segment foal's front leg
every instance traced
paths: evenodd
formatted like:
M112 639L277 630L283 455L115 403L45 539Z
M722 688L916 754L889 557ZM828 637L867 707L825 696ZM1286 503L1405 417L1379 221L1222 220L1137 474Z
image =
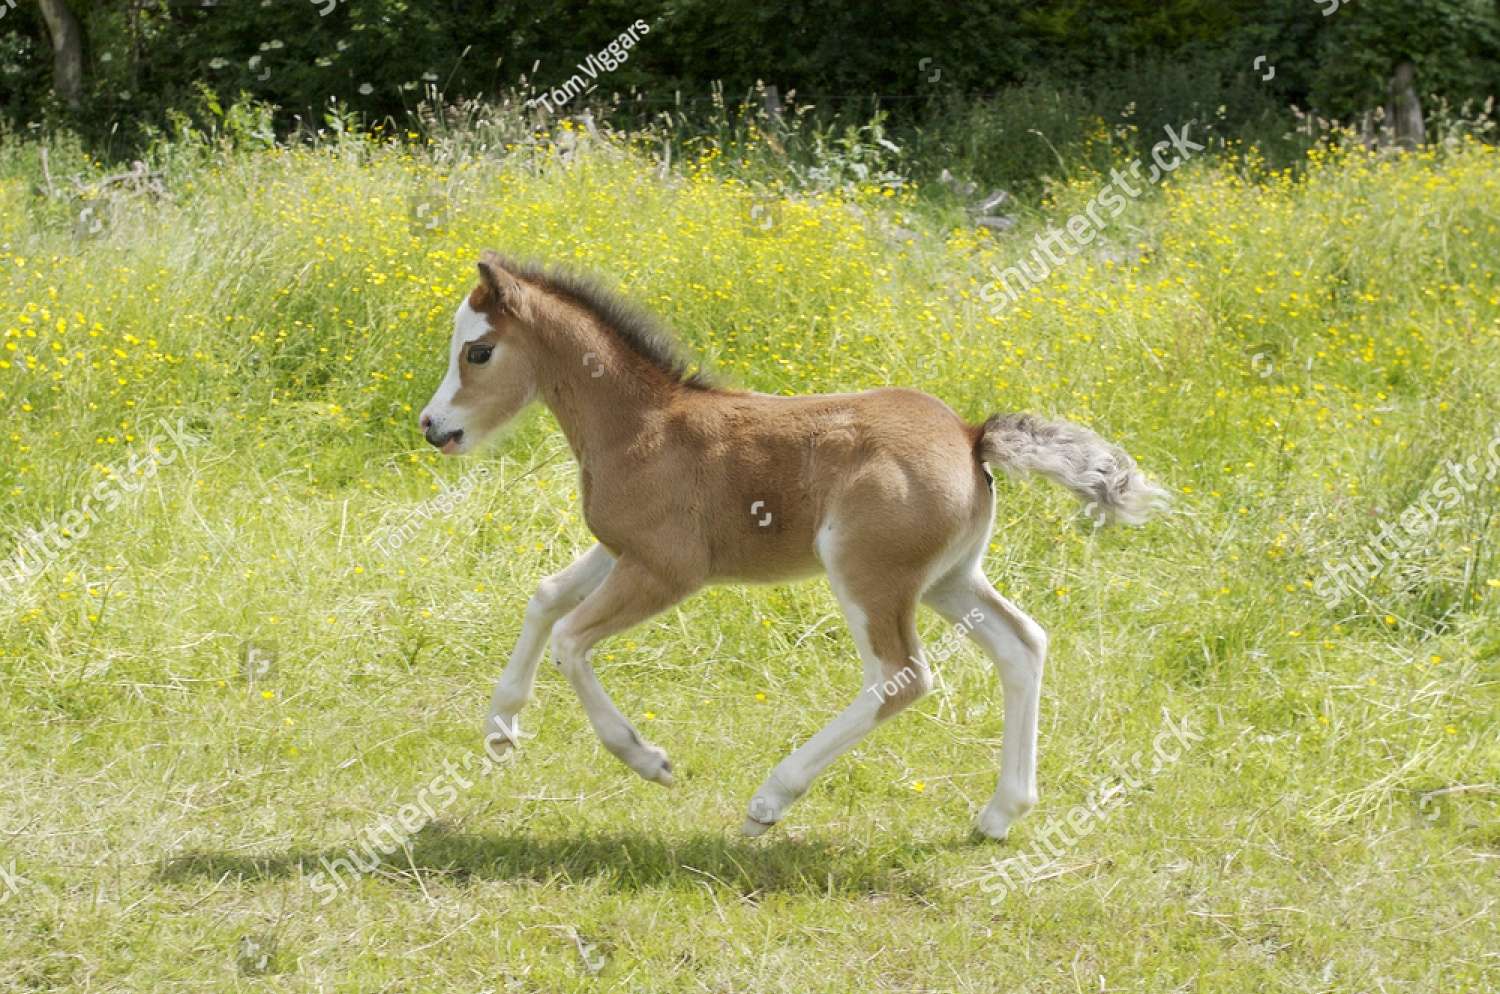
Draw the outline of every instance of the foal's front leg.
M598 680L590 662L595 644L604 638L627 629L681 600L694 589L694 585L668 579L661 571L651 569L626 557L616 564L602 584L554 628L554 645L557 662L578 696L599 739L609 751L644 778L669 787L673 781L670 762L664 751L643 741L634 727L618 710Z
M515 717L531 696L536 672L554 624L596 589L609 573L615 562L614 557L601 545L596 544L566 568L544 580L528 603L521 635L493 692L489 713L484 726L486 744L492 754L499 755L515 745L518 731Z

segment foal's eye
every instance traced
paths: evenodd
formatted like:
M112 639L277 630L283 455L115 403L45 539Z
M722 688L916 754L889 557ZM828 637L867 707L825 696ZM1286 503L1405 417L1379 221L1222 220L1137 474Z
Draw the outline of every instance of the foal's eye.
M486 344L471 346L467 353L467 359L470 364L477 365L481 365L487 362L491 357L493 350L493 346Z

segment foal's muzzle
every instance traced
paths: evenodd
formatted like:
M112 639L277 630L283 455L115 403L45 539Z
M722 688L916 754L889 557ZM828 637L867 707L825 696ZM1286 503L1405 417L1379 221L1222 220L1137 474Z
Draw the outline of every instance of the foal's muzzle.
M464 432L460 429L444 432L440 431L434 426L429 424L424 433L425 439L432 445L441 449L449 443L457 443L462 440Z

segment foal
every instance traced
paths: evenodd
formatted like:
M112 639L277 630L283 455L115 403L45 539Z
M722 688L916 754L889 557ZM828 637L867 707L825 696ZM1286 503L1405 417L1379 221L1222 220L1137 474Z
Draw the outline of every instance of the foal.
M932 684L914 622L919 601L966 630L999 670L1005 705L1000 780L978 820L978 831L997 840L1036 802L1035 765L1039 693L1048 637L1038 624L994 590L980 570L993 518L993 479L984 467L1046 475L1088 502L1097 519L1138 523L1166 499L1165 491L1144 479L1130 456L1079 425L1002 414L971 427L940 401L909 388L791 398L715 388L684 369L669 339L646 317L586 280L485 254L478 265L479 283L457 310L446 376L419 419L425 438L447 455L466 453L537 398L552 410L580 466L584 517L599 542L571 565L543 581L528 605L522 632L494 691L485 729L487 743L499 752L516 744L516 715L528 699L550 633L556 658L605 748L646 779L670 786L672 766L661 749L645 742L608 696L591 667L593 646L679 602L709 582L781 581L826 571L863 661L863 689L841 713L776 766L753 797L743 832L758 836L779 820L821 771L883 721L925 694Z

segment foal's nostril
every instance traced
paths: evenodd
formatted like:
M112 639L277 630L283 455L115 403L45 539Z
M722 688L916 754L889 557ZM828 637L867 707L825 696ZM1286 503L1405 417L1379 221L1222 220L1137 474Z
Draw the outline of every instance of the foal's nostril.
M424 412L420 417L419 422L419 428L425 433L430 426L432 420L430 415Z
M450 442L457 442L461 440L464 433L462 428L447 432L435 432L430 424L423 435L429 443L440 448Z

